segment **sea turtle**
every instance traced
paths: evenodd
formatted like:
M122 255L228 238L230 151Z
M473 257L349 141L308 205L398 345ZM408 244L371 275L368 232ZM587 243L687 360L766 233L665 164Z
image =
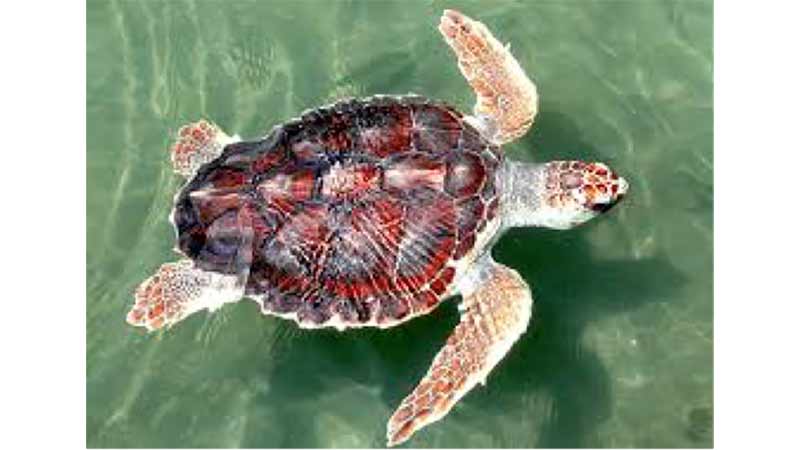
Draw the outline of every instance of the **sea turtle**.
M274 128L267 136L245 142L205 120L182 127L172 151L173 170L189 179L177 195L170 219L177 232L178 249L186 258L162 266L138 287L127 322L151 331L171 326L197 311L215 309L245 297L258 302L262 313L293 320L302 328L393 327L431 311L445 299L461 294L461 320L416 388L402 402L388 421L388 446L403 442L419 429L445 416L455 403L478 383L482 383L528 326L534 306L530 286L516 271L494 260L489 249L503 231L513 227L534 226L567 230L607 211L626 194L628 183L600 162L562 161L536 164L507 160L500 146L521 137L531 126L538 109L537 90L510 52L481 23L453 10L444 10L438 29L455 54L461 71L478 96L472 116L463 115L447 104L417 96L383 96L346 100L305 113Z

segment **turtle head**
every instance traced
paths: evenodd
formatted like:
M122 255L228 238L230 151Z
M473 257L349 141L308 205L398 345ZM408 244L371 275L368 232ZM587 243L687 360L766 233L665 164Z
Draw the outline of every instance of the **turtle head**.
M565 229L579 225L610 210L625 197L628 189L627 181L615 173L605 164L597 162L588 163L581 161L554 161L546 164L544 174L545 187L541 212L541 225L552 228Z

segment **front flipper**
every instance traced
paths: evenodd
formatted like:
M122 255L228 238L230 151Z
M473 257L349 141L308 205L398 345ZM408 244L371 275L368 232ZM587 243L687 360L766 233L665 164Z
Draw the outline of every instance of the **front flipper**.
M445 10L438 29L457 57L460 70L475 92L478 99L473 111L478 117L488 121L485 127L488 134L501 144L512 141L526 133L531 126L538 109L538 94L535 86L522 69L507 46L503 46L492 34L485 25L453 10Z
M238 141L238 137L231 137L226 134L216 125L205 120L201 120L182 126L178 133L178 140L171 148L171 157L174 171L187 178L191 178L200 166L214 159L220 155L226 145Z
M459 399L479 383L484 383L488 374L498 363L527 328L531 316L533 303L530 288L517 272L492 260L488 255L468 274L464 289L461 320L443 348L436 356L428 372L411 394L404 399L389 421L387 429L388 446L394 446L410 438L417 430L444 417Z
M163 264L156 273L140 284L135 293L135 303L126 319L130 325L143 327L150 331L170 327L193 313L203 309L213 311L226 303L240 300L244 294L244 283L247 275L230 275L220 274L196 268L191 260L185 259L174 263Z

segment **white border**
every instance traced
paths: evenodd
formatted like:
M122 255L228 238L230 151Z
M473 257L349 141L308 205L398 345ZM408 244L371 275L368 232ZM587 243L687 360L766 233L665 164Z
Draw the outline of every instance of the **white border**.
M756 449L797 448L796 434L798 393L797 348L800 313L797 281L800 277L796 258L798 247L798 194L799 112L797 56L800 52L799 16L794 2L782 2L783 10L774 2L720 2L715 2L715 118L714 122L715 260L714 277L715 319L714 324L715 346L714 377L715 447Z
M795 447L799 376L796 362L800 311L798 250L798 158L800 139L797 56L800 51L800 15L792 2L779 3L718 1L715 5L715 425L715 448L763 449ZM85 159L86 13L84 2L11 2L0 15L0 44L5 52L2 91L4 117L3 174L0 181L3 194L4 324L2 328L3 448L81 448L85 446L85 232Z
M3 156L0 190L2 194L3 282L2 304L5 325L1 328L2 358L2 448L26 448L63 449L84 447L86 432L86 309L86 57L85 2L5 2L0 18L0 44L3 54L2 84L3 140L0 146Z

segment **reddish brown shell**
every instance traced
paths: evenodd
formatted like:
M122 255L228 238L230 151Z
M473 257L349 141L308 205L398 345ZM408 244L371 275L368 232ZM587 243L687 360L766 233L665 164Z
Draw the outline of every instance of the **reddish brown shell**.
M462 258L475 244L475 235L492 215L491 205L497 205L495 177L502 155L451 107L417 97L376 97L368 99L347 101L310 112L277 128L263 140L230 144L219 158L203 167L178 197L174 217L179 236L179 248L202 267L231 274L250 268L246 294L262 300L264 311L295 315L300 322L319 326L333 319L345 324L392 324L435 307L453 281L454 270L449 262Z

